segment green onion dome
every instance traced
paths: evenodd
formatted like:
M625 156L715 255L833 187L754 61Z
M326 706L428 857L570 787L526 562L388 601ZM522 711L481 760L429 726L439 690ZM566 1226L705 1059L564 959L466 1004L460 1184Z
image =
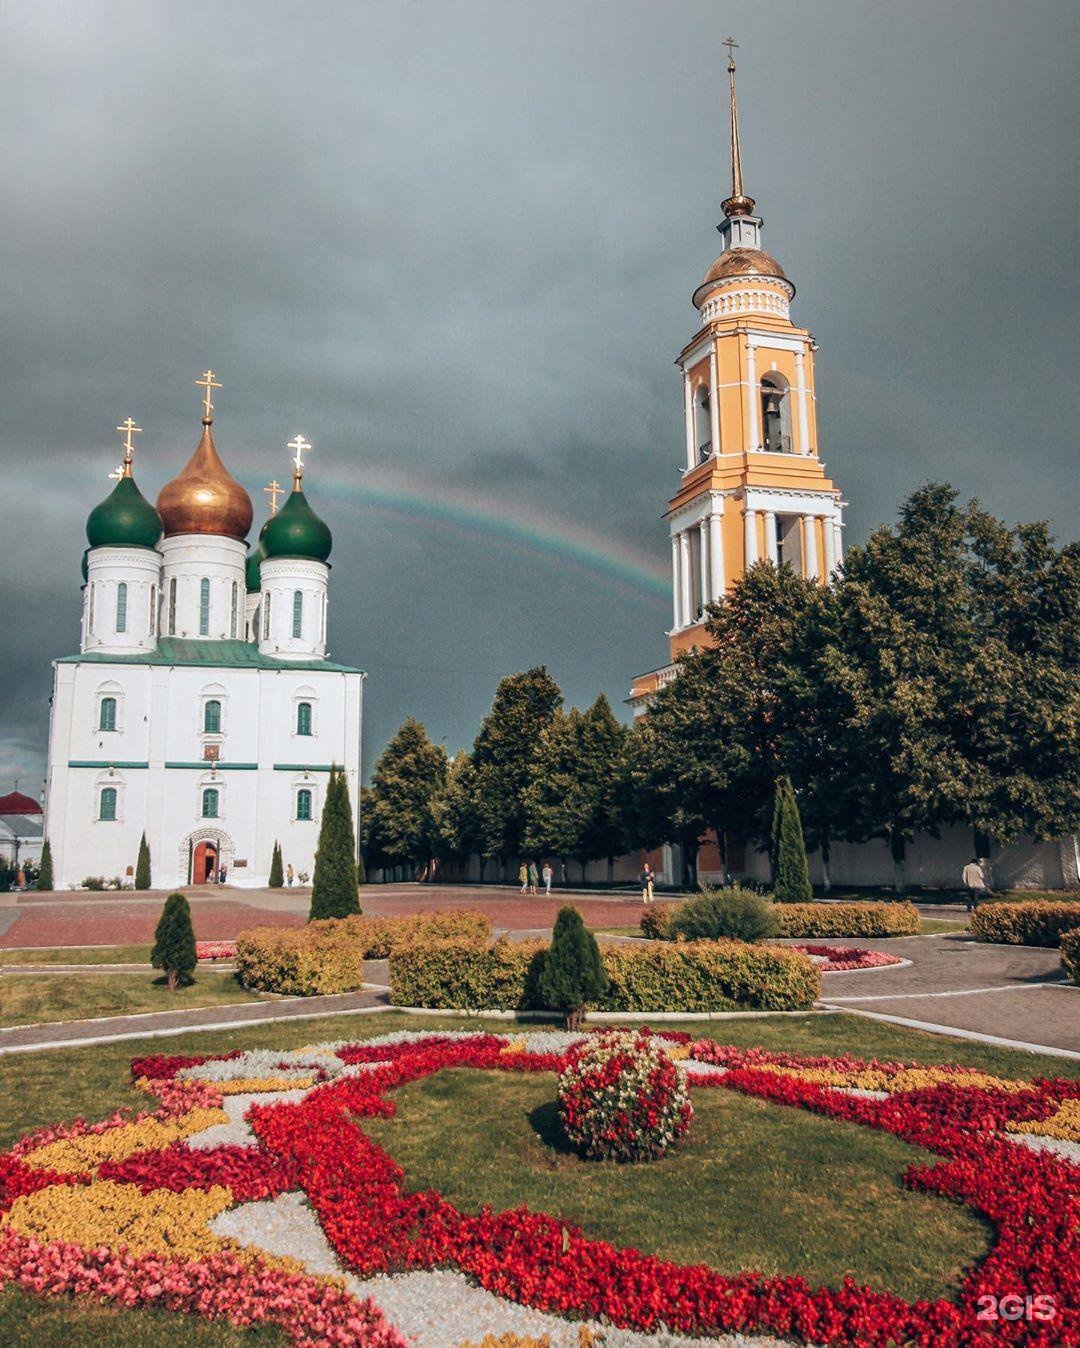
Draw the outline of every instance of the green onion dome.
M261 545L267 557L301 557L325 563L332 549L332 537L330 529L313 511L301 489L294 488L281 510L268 521L260 536Z
M91 511L86 524L86 534L90 548L107 546L155 548L162 534L162 523L157 511L140 493L132 477L123 476L108 497Z
M261 563L265 556L261 541L248 556L246 562L246 593L258 593L261 588L261 580L260 573Z

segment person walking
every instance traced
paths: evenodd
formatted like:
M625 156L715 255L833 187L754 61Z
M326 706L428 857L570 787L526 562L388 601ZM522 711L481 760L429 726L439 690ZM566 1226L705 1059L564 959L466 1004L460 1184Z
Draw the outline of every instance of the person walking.
M639 881L642 887L642 902L646 904L653 902L655 874L649 864L644 862L639 875Z
M529 882L528 868L525 862L522 862L519 868L518 877L520 888L520 893L524 894L528 892L528 880Z
M550 863L545 862L541 871L541 875L545 888L545 895L550 897L553 879L553 870Z
M295 875L294 869L291 863L286 866L286 877L288 887L293 887Z
M984 869L978 857L973 857L964 868L962 874L962 880L967 892L966 908L969 913L982 901L986 898L988 891L988 885Z
M528 863L528 877L529 893L533 895L538 895L538 881L539 877L537 863L535 861Z

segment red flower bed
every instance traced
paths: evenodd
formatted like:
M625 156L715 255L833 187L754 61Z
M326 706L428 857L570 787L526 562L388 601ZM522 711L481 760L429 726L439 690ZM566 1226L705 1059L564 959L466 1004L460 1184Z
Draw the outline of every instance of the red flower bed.
M196 960L207 960L230 959L235 958L237 951L237 945L235 940L223 940L219 941L196 941Z
M794 950L824 962L818 965L822 972L853 971L900 964L904 961L898 956L879 951L822 945L811 945L801 944L782 948Z

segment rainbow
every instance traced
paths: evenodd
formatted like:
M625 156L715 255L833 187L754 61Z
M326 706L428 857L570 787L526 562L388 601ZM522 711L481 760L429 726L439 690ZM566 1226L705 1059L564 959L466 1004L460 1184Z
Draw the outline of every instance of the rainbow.
M654 557L568 521L546 515L538 522L536 514L505 500L381 471L375 472L365 467L352 474L332 469L314 474L312 500L323 494L384 515L420 519L448 529L463 531L470 535L492 537L508 547L551 556L589 573L626 586L659 601L670 597L670 579L664 566Z

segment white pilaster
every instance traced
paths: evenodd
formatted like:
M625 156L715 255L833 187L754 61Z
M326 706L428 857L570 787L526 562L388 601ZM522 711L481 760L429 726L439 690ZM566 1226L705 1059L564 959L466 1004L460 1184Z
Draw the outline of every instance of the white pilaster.
M801 519L803 534L803 550L805 574L807 579L819 579L819 573L815 517L811 515L803 515Z
M711 580L709 562L709 541L708 518L704 516L699 523L700 590L702 606L708 604L714 597L711 591Z
M684 402L686 467L688 471L695 466L696 458L694 439L694 414L690 373L684 370Z
M836 569L836 528L834 520L830 515L823 519L823 532L825 575L826 580L831 580Z
M692 574L692 558L689 532L685 530L679 534L680 548L681 591L682 600L683 626L689 626L693 621L694 616Z
M808 400L805 378L805 369L804 354L801 349L795 353L796 375L796 387L799 433L799 452L804 455L812 452L809 436Z
M837 568L843 563L843 546L842 523L838 515L832 523L832 527L834 538L835 564Z
M721 525L721 513L714 511L708 516L710 590L713 601L718 600L724 593L723 551Z
M765 550L766 558L776 566L778 563L778 556L776 526L776 517L773 511L765 510L763 514L763 519L765 539Z
M759 391L756 370L756 350L751 339L747 348L747 407L748 449L753 452L760 449L758 409Z
M678 630L681 626L681 610L680 595L681 591L680 570L680 550L679 537L676 533L671 536L672 552L672 585L673 607L673 630Z
M757 536L757 512L747 507L744 511L744 540L745 566L748 570L758 559Z
M717 455L721 452L719 414L719 385L718 366L716 342L712 341L710 348L710 429L711 449L712 455Z

